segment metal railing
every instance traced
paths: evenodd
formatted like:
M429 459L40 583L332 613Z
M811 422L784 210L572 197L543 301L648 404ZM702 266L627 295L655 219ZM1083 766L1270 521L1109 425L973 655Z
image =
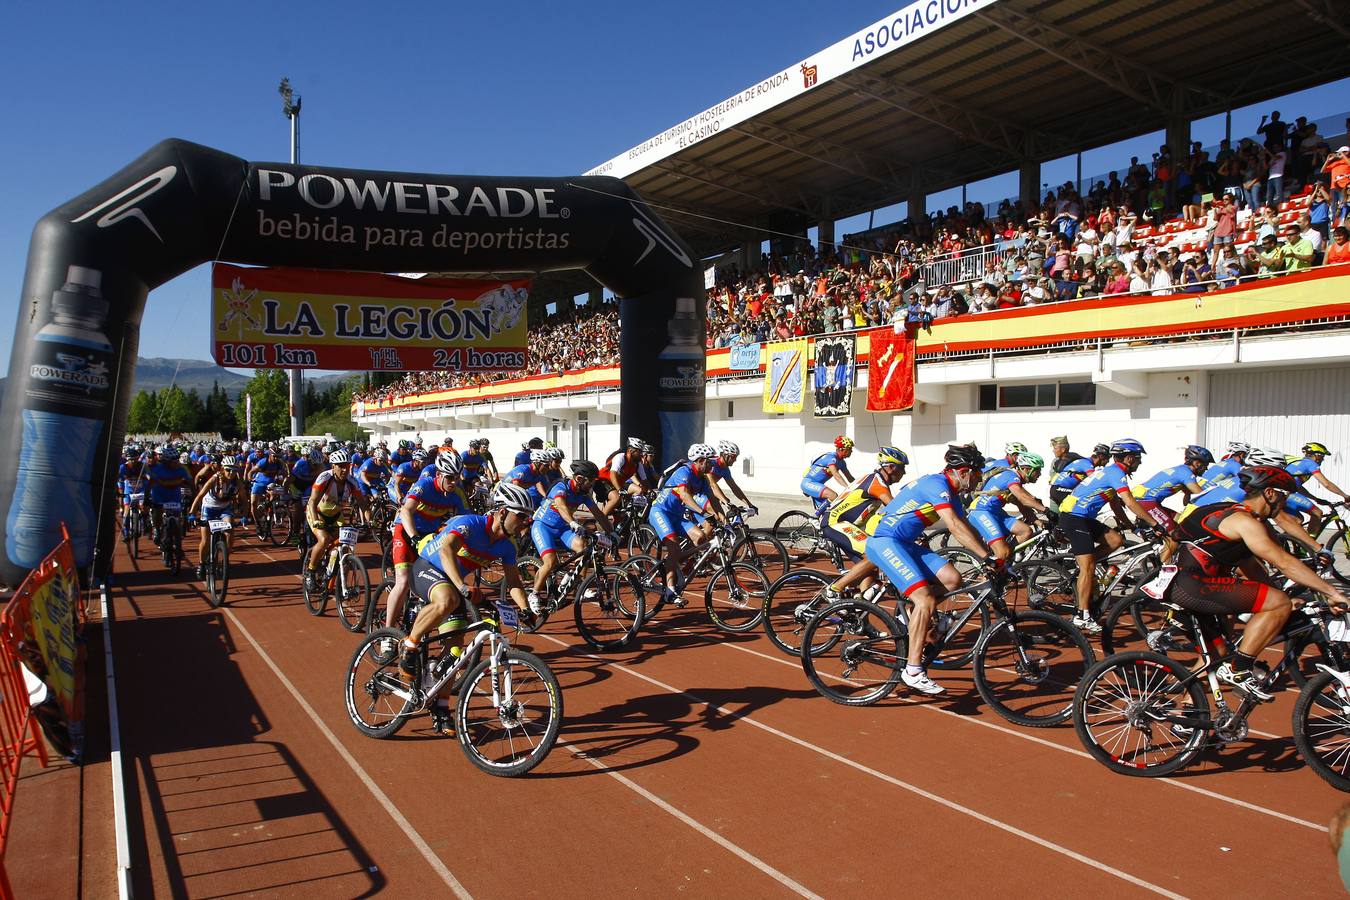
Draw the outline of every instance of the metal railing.
M923 264L920 270L920 278L924 286L929 289L951 284L980 280L984 276L990 259L1001 263L1004 249L1008 242L997 243L979 246L941 255Z

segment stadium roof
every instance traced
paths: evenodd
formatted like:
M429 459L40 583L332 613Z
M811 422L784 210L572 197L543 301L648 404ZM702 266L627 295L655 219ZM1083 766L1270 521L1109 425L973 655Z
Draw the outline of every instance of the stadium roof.
M657 208L702 257L765 237L756 227L796 233L822 220L835 220L1018 168L1023 160L1048 160L1166 127L1169 119L1205 117L1350 75L1350 29L1335 11L1333 0L1056 0L919 0L692 117L586 173L621 176ZM553 273L539 292L558 297L586 290L590 280Z

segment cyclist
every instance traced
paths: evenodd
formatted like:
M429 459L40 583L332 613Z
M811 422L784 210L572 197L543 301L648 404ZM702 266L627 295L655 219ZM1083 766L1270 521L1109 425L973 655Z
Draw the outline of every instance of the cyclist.
M179 460L179 451L168 445L163 445L157 452L158 460L150 465L145 473L149 492L153 533L153 541L157 546L160 542L160 532L163 520L163 503L182 503L184 490L190 488L191 482L189 473Z
M1061 467L1051 481L1049 491L1052 505L1061 510L1063 502L1084 479L1095 470L1105 465L1110 457L1110 449L1108 445L1100 443L1094 446L1091 456L1086 459L1079 457Z
M391 531L390 554L395 573L395 581L387 600L385 627L395 627L399 621L411 583L411 569L417 556L417 544L420 539L436 532L451 517L469 514L468 505L457 483L460 472L459 460L451 454L440 454L431 474L421 478L407 493Z
M330 467L316 477L306 506L306 521L317 541L307 558L304 576L307 590L314 590L320 577L318 569L332 544L341 523L340 519L343 508L351 504L364 513L369 507L357 481L351 475L350 459L345 449L337 449L327 457Z
M402 505L407 490L417 483L421 476L425 465L426 452L419 448L410 452L408 461L393 467L387 486L387 494L396 505Z
M876 468L830 505L822 531L823 535L837 545L854 565L849 570L827 588L825 599L830 602L840 599L843 591L854 585L870 586L877 567L865 554L866 541L882 519L875 513L893 500L892 487L904 477L909 460L907 454L895 447L883 447L878 451Z
M490 438L481 438L480 452L485 462L484 469L485 474L489 481L494 483L500 480L501 474L495 464L495 460L490 450Z
M1058 512L1048 507L1028 492L1023 485L1036 483L1045 464L1041 456L1024 450L1018 453L1011 468L984 468L984 481L974 492L967 511L967 518L998 559L1005 563L1013 553L1006 540L1010 533L1014 540L1020 543L1030 538L1032 531L1029 522L1035 521L1034 513L1039 512L1049 521L1058 520ZM1021 512L1021 518L1007 515L1005 505L1011 503Z
M828 485L833 478L843 488L848 488L853 479L845 461L853 453L854 441L845 435L838 435L834 441L834 450L820 455L811 463L800 484L802 493L815 501L816 511L822 514L838 496L838 492Z
M533 451L545 450L543 438L535 437L521 445L521 450L515 454L513 465L517 467L521 465L529 464L532 460Z
M556 482L549 491L547 502L535 509L530 535L542 561L527 599L531 610L537 616L547 609L547 579L558 563L557 551L565 546L580 553L585 547L585 527L576 518L577 507L585 506L594 520L606 533L597 538L605 548L612 546L612 530L610 522L590 496L599 474L598 466L587 460L575 460L570 467L573 477Z
M706 443L695 443L689 447L686 461L678 462L655 498L649 512L649 521L664 546L667 564L666 577L666 599L677 607L683 607L683 564L685 552L680 542L677 526L685 532L694 548L710 536L711 532L706 525L706 513L710 510L720 523L727 523L717 498L711 496L707 478L717 456L716 448Z
M1275 517L1290 494L1300 489L1296 477L1277 467L1259 465L1241 469L1238 476L1243 495L1239 502L1223 502L1202 506L1180 526L1181 550L1177 555L1179 569L1170 587L1172 600L1196 613L1217 615L1252 613L1235 652L1215 672L1218 678L1254 700L1272 699L1252 670L1254 660L1281 630L1291 611L1291 598L1274 583L1258 560L1266 561L1295 583L1324 594L1332 605L1342 610L1350 603L1342 593L1273 541L1265 520ZM1234 577L1235 568L1245 576L1245 581Z
M1203 475L1202 485L1215 480L1223 475L1236 476L1242 467L1247 464L1247 458L1253 448L1249 443L1238 441L1230 441L1227 445L1227 453L1220 462L1211 464L1205 471Z
M412 577L420 597L426 600L403 643L400 664L404 671L413 674L415 654L423 638L460 607L470 593L464 577L469 573L501 560L507 592L527 622L531 617L521 577L516 565L516 548L512 539L529 528L533 505L525 490L516 485L504 482L493 490L490 512L484 515L469 514L451 518L437 532L422 539L412 569Z
M468 451L460 457L462 473L462 483L466 494L471 494L474 490L479 479L485 477L486 458L481 454L482 441L476 438L469 440Z
M187 513L192 516L200 507L201 513L197 521L199 535L197 577L200 581L206 577L205 564L210 522L235 515L235 506L242 501L244 480L241 476L241 468L236 457L232 455L223 457L219 470L208 479L194 499ZM225 536L227 547L232 547L233 530L229 530Z
M1165 468L1131 489L1132 494L1160 528L1166 533L1161 559L1165 563L1169 561L1176 549L1177 544L1170 534L1175 528L1176 520L1173 511L1162 505L1162 501L1180 491L1184 494L1184 500L1189 504L1191 497L1201 494L1200 476L1214 461L1213 455L1207 448L1197 445L1189 445L1185 448L1183 464Z
M292 505L292 517L293 527L298 528L302 507L307 506L315 481L322 470L322 457L318 448L312 448L299 457L292 466L286 482ZM303 451L302 445L297 445L297 451Z
M404 439L399 441L396 448L391 455L390 459L391 467L396 468L412 460L413 443Z
M542 472L539 488L545 498L552 487L563 480L563 476L561 472L561 465L565 457L563 451L555 446L544 448L548 458L548 464Z
M1319 442L1309 442L1302 447L1303 458L1291 460L1285 468L1291 474L1303 485L1312 477L1325 489L1340 496L1343 500L1350 499L1350 495L1330 480L1321 470L1321 464L1330 452L1326 446ZM1306 513L1309 517L1308 531L1312 534L1320 533L1323 516L1315 498L1307 493L1306 485L1301 492L1290 495L1286 500L1285 509L1294 514Z
M256 522L261 518L259 505L266 500L269 486L283 476L284 468L274 449L268 449L264 456L247 467L245 477L251 483L250 492L250 507L252 519Z
M128 536L130 517L134 514L131 494L144 494L144 468L136 448L129 445L123 452L124 461L118 467L118 482L122 497L122 534L125 540Z
M536 508L545 496L540 484L550 462L549 454L541 447L530 451L530 460L522 464L518 464L504 475L502 483L513 484L525 490Z
M607 457L603 466L599 470L599 476L595 484L595 491L603 515L612 515L618 506L622 494L626 491L640 490L640 482L635 482L643 455L652 446L640 438L630 437L627 442L627 446L612 453Z
M970 491L978 480L985 461L975 444L950 445L944 455L945 467L941 472L923 476L903 487L885 507L873 535L866 541L865 554L913 605L910 615L907 663L901 676L904 684L927 695L943 694L946 690L928 677L923 664L923 653L940 593L949 593L961 587L961 575L949 561L919 544L926 529L941 519L960 543L992 564L998 562L966 518L957 496Z
M751 502L733 477L732 468L740 453L738 445L728 440L720 440L716 446L717 456L708 476L709 485L713 495L725 506L730 506L730 501L720 486L723 481L728 483L732 491L745 507L747 516L755 516L758 512L757 507Z
M1110 448L1112 462L1090 473L1060 506L1059 528L1067 538L1078 565L1076 592L1078 610L1072 623L1086 634L1097 634L1102 631L1091 612L1096 586L1095 569L1096 561L1123 545L1123 538L1117 528L1109 528L1096 517L1108 503L1119 526L1128 522L1127 510L1136 517L1135 529L1142 537L1153 538L1157 533L1152 517L1132 495L1128 482L1129 476L1137 470L1146 451L1141 443L1131 437L1114 441Z
M383 490L390 473L387 463L388 459L388 454L386 450L377 448L358 468L353 462L353 466L358 481L367 497L371 497Z
M1020 442L1013 441L1005 444L1005 457L1001 459L991 459L986 462L983 468L983 474L987 476L992 473L1016 469L1018 456L1028 452L1026 445Z

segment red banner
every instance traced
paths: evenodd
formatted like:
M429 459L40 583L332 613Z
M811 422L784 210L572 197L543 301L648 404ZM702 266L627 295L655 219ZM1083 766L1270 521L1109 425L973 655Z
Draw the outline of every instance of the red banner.
M870 333L870 348L867 409L872 411L907 410L913 406L916 363L916 356L913 338L906 332L896 333L892 330L882 329Z
M277 268L250 268L218 264L213 269L212 337L214 361L226 367L413 371L443 369L458 371L516 371L525 367L527 330L526 303L528 282L410 278L378 274Z

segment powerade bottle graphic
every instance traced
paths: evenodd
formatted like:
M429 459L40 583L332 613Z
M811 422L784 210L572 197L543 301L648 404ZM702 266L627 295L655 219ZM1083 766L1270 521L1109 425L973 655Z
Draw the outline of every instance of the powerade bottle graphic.
M38 332L22 412L23 435L15 492L7 521L6 551L12 564L36 567L60 540L60 522L66 522L79 566L89 563L95 520L87 479L91 476L104 412L109 402L109 371L112 361L112 347L104 333L109 306L101 291L101 271L70 265L66 283L52 295L53 320Z
M668 325L669 343L657 358L658 378L658 393L656 398L663 443L664 466L682 457L689 445L702 439L702 416L705 400L705 349L694 298L681 297L676 299L676 313Z

